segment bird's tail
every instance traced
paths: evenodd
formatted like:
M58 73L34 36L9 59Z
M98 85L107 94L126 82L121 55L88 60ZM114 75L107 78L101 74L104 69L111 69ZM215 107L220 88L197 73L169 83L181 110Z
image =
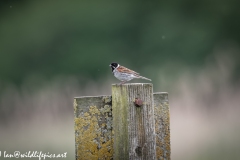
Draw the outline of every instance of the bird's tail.
M145 77L141 76L137 77L139 78L151 81L152 80Z

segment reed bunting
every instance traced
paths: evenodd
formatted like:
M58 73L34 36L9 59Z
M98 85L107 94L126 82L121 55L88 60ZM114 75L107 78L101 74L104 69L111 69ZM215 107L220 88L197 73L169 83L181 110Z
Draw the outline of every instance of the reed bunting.
M115 77L121 81L123 81L119 84L124 84L126 82L131 80L135 78L139 78L151 81L152 80L145 77L138 75L140 74L136 72L125 67L120 65L117 63L112 63L108 66L110 66Z

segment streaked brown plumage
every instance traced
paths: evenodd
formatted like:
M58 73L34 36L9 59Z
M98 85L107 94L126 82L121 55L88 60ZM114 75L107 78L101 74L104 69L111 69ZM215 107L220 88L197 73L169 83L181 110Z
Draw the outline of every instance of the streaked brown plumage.
M135 78L139 78L144 79L151 81L152 80L142 76L140 76L140 74L123 66L122 66L117 63L112 63L108 66L110 66L115 77L121 81L123 81L119 84L124 84L126 82L131 80Z

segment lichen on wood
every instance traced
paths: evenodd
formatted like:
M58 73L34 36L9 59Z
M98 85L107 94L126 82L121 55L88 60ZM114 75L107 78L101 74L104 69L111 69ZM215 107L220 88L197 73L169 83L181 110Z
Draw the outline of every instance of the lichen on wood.
M111 107L112 109L111 100L111 96L98 96L96 97L78 97L74 99L75 126L75 136L76 160L109 160L113 158L113 147L112 122L112 118Z
M79 97L74 98L75 130L75 148L76 160L96 160L129 159L147 159L170 160L171 147L170 146L170 121L168 97L168 93L161 92L152 94L152 84L144 84L135 84L113 85L112 88L112 96Z
M169 110L168 93L164 92L153 93L154 101L154 110L155 122L156 142L156 151L157 157L155 157L159 160L169 160L171 159L170 154L171 154L170 141L170 117Z

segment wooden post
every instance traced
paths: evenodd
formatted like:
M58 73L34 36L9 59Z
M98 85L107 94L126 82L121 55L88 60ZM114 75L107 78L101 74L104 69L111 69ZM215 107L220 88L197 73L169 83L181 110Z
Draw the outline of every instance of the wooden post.
M171 151L170 144L170 117L169 110L168 93L164 92L153 93L154 101L154 109L155 123L156 143L156 151L157 157L155 157L159 160L169 160L171 159L170 155Z
M114 151L114 160L123 160L132 159L136 160L145 159L153 160L156 159L156 148L155 127L154 114L153 93L153 89L152 84L129 83L131 84L117 85L112 85L112 108L113 118L114 140L114 145L113 143ZM143 106L135 106L134 104L135 98L143 102Z
M75 150L76 160L108 160L112 159L113 155L112 126L112 115L111 96L98 96L94 97L76 97L74 100L75 127Z
M75 150L76 160L108 160L112 159L119 160L132 159L130 160L147 159L170 160L170 155L171 151L170 144L170 130L168 94L164 92L152 93L153 88L151 84L126 84L122 85L112 85L112 96L78 97L74 98L75 130ZM137 105L134 104L135 101Z

